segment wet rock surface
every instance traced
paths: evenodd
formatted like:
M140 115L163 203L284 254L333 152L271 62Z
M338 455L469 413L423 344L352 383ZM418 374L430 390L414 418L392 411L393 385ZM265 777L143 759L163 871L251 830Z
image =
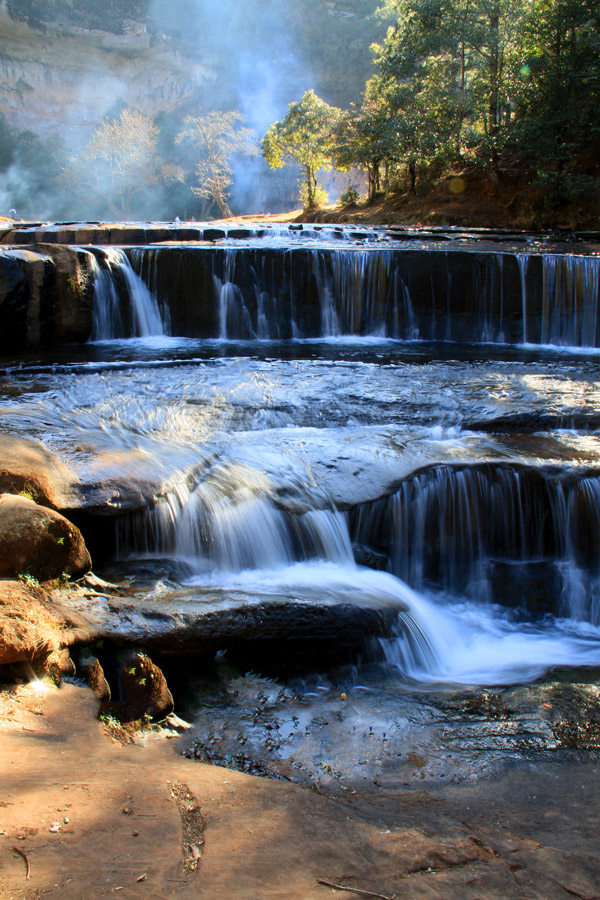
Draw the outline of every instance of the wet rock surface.
M271 667L289 668L324 655L330 662L356 660L364 654L367 640L386 634L398 616L395 610L375 609L318 597L300 600L282 593L266 600L241 591L224 591L190 588L184 593L181 587L158 585L144 592L136 578L135 587L129 596L118 589L73 595L66 601L75 613L85 617L96 639L141 646L168 658L209 658L228 647L233 649L240 660L246 659L249 665L256 665L263 655Z
M92 257L88 252L75 248L42 244L25 248L3 248L0 254L0 315L2 326L0 333L0 349L14 351L42 345L52 345L86 341L91 333L94 286L91 275Z
M42 581L47 581L66 576L80 577L91 569L91 560L79 529L61 515L53 510L39 506L30 498L3 493L0 497L0 575L5 577L26 576Z
M498 777L507 766L526 763L535 768L551 758L566 765L600 760L600 689L593 673L579 673L590 680L580 683L547 679L532 686L423 693L397 681L391 673L362 671L360 683L350 668L340 672L334 680L323 676L279 681L236 671L235 658L219 657L213 670L195 678L181 698L186 715L193 720L193 730L186 735L185 752L188 758L259 775L292 781L335 793L355 790L372 792L383 797L405 789L439 790L446 785L472 785ZM561 673L564 679L577 678L576 673Z

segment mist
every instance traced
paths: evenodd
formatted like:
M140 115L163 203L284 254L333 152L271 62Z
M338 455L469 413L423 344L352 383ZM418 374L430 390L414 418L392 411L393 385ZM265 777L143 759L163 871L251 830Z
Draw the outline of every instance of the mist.
M0 170L0 216L14 208L22 219L114 219L166 219L199 217L202 206L192 192L193 170L187 167L175 140L188 116L201 116L212 111L240 111L259 142L271 123L284 115L288 106L312 87L335 106L359 99L369 64L368 46L374 33L361 34L366 13L376 8L378 0L338 0L324 4L321 0L219 0L118 0L105 12L93 10L88 0L14 1L11 8L24 11L8 18L6 3L0 2L0 59L11 57L11 68L0 69L0 113L6 117L7 139L17 143L11 158ZM137 173L131 175L133 201L123 210L110 194L111 176L99 165L81 162L101 123L117 120L124 110L135 110L159 128L157 151L164 165L182 169L182 176L164 183ZM231 161L234 177L229 205L237 214L292 209L297 202L297 173L292 166L273 173L260 155L252 158L243 155ZM23 134L34 132L39 145L46 145L53 164L40 185L40 163L23 157ZM351 20L362 40L337 48L336 29L346 29ZM94 30L81 32L86 21ZM335 61L327 47L338 53Z

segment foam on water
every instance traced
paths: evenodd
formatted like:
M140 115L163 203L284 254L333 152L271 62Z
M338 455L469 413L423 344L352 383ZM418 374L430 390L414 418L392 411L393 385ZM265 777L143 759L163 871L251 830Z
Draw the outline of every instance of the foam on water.
M237 572L216 571L191 578L187 583L222 589L264 595L290 596L298 601L355 605L362 608L398 611L397 635L378 640L386 663L402 677L424 684L451 685L499 685L532 681L548 669L557 666L600 666L600 628L566 619L534 625L514 622L500 608L469 603L446 604L411 589L404 583L390 574L352 565L320 560L264 569L247 569Z

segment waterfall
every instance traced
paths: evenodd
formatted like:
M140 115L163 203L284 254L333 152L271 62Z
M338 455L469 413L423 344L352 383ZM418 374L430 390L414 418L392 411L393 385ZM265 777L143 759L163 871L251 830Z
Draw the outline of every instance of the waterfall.
M101 262L94 258L93 266L94 286L94 299L93 320L91 340L107 340L131 337L145 337L165 334L157 302L142 279L133 269L124 251L118 248L108 248L98 252Z
M592 347L600 344L600 258L554 254L375 248L344 249L304 246L282 248L171 246L133 249L129 253L134 267L122 272L120 279L132 295L133 314L119 324L114 291L121 292L97 276L98 320L114 321L127 333L156 333L158 312L154 297L159 297L165 323L170 309L173 332L184 336L233 340L273 340L359 337L460 342L531 343ZM119 266L128 266L120 250L108 250L107 266L114 276ZM143 306L152 322L138 312L138 297ZM132 275L144 280L131 282Z
M543 256L543 301L541 342L545 344L555 344L569 346L585 346L594 347L598 345L599 331L598 322L600 291L600 266L599 259L573 256L549 256Z
M528 341L528 314L527 291L527 276L529 264L529 256L522 254L517 254L517 260L520 274L521 290L522 312L522 341L525 345Z
M594 475L575 481L550 472L485 465L467 468L439 466L424 471L403 482L392 496L355 509L351 530L356 543L387 555L390 571L417 590L440 590L452 596L467 596L476 601L526 607L535 614L555 613L600 626L600 551L594 539L600 528L600 476Z
M215 569L227 572L237 572L242 570L275 568L310 559L321 559L337 563L354 564L353 554L344 513L331 509L314 509L302 514L293 514L279 508L269 495L269 486L263 476L242 464L217 469L207 478L194 487L183 484L176 486L151 510L146 511L132 521L126 519L121 523L118 542L121 555L140 555L168 556L184 560L193 570L202 571Z

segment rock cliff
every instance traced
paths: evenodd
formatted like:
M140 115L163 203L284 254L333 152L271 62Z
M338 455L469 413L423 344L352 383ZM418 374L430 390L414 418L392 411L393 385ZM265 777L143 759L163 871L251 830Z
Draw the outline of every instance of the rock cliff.
M168 42L154 42L143 24L123 34L63 26L47 27L43 32L10 18L5 3L0 3L0 111L12 125L21 130L30 129L42 137L50 137L58 131L71 149L79 150L89 141L98 122L112 107L130 106L149 116L172 111L194 99L215 80L215 71L198 61L185 58Z

